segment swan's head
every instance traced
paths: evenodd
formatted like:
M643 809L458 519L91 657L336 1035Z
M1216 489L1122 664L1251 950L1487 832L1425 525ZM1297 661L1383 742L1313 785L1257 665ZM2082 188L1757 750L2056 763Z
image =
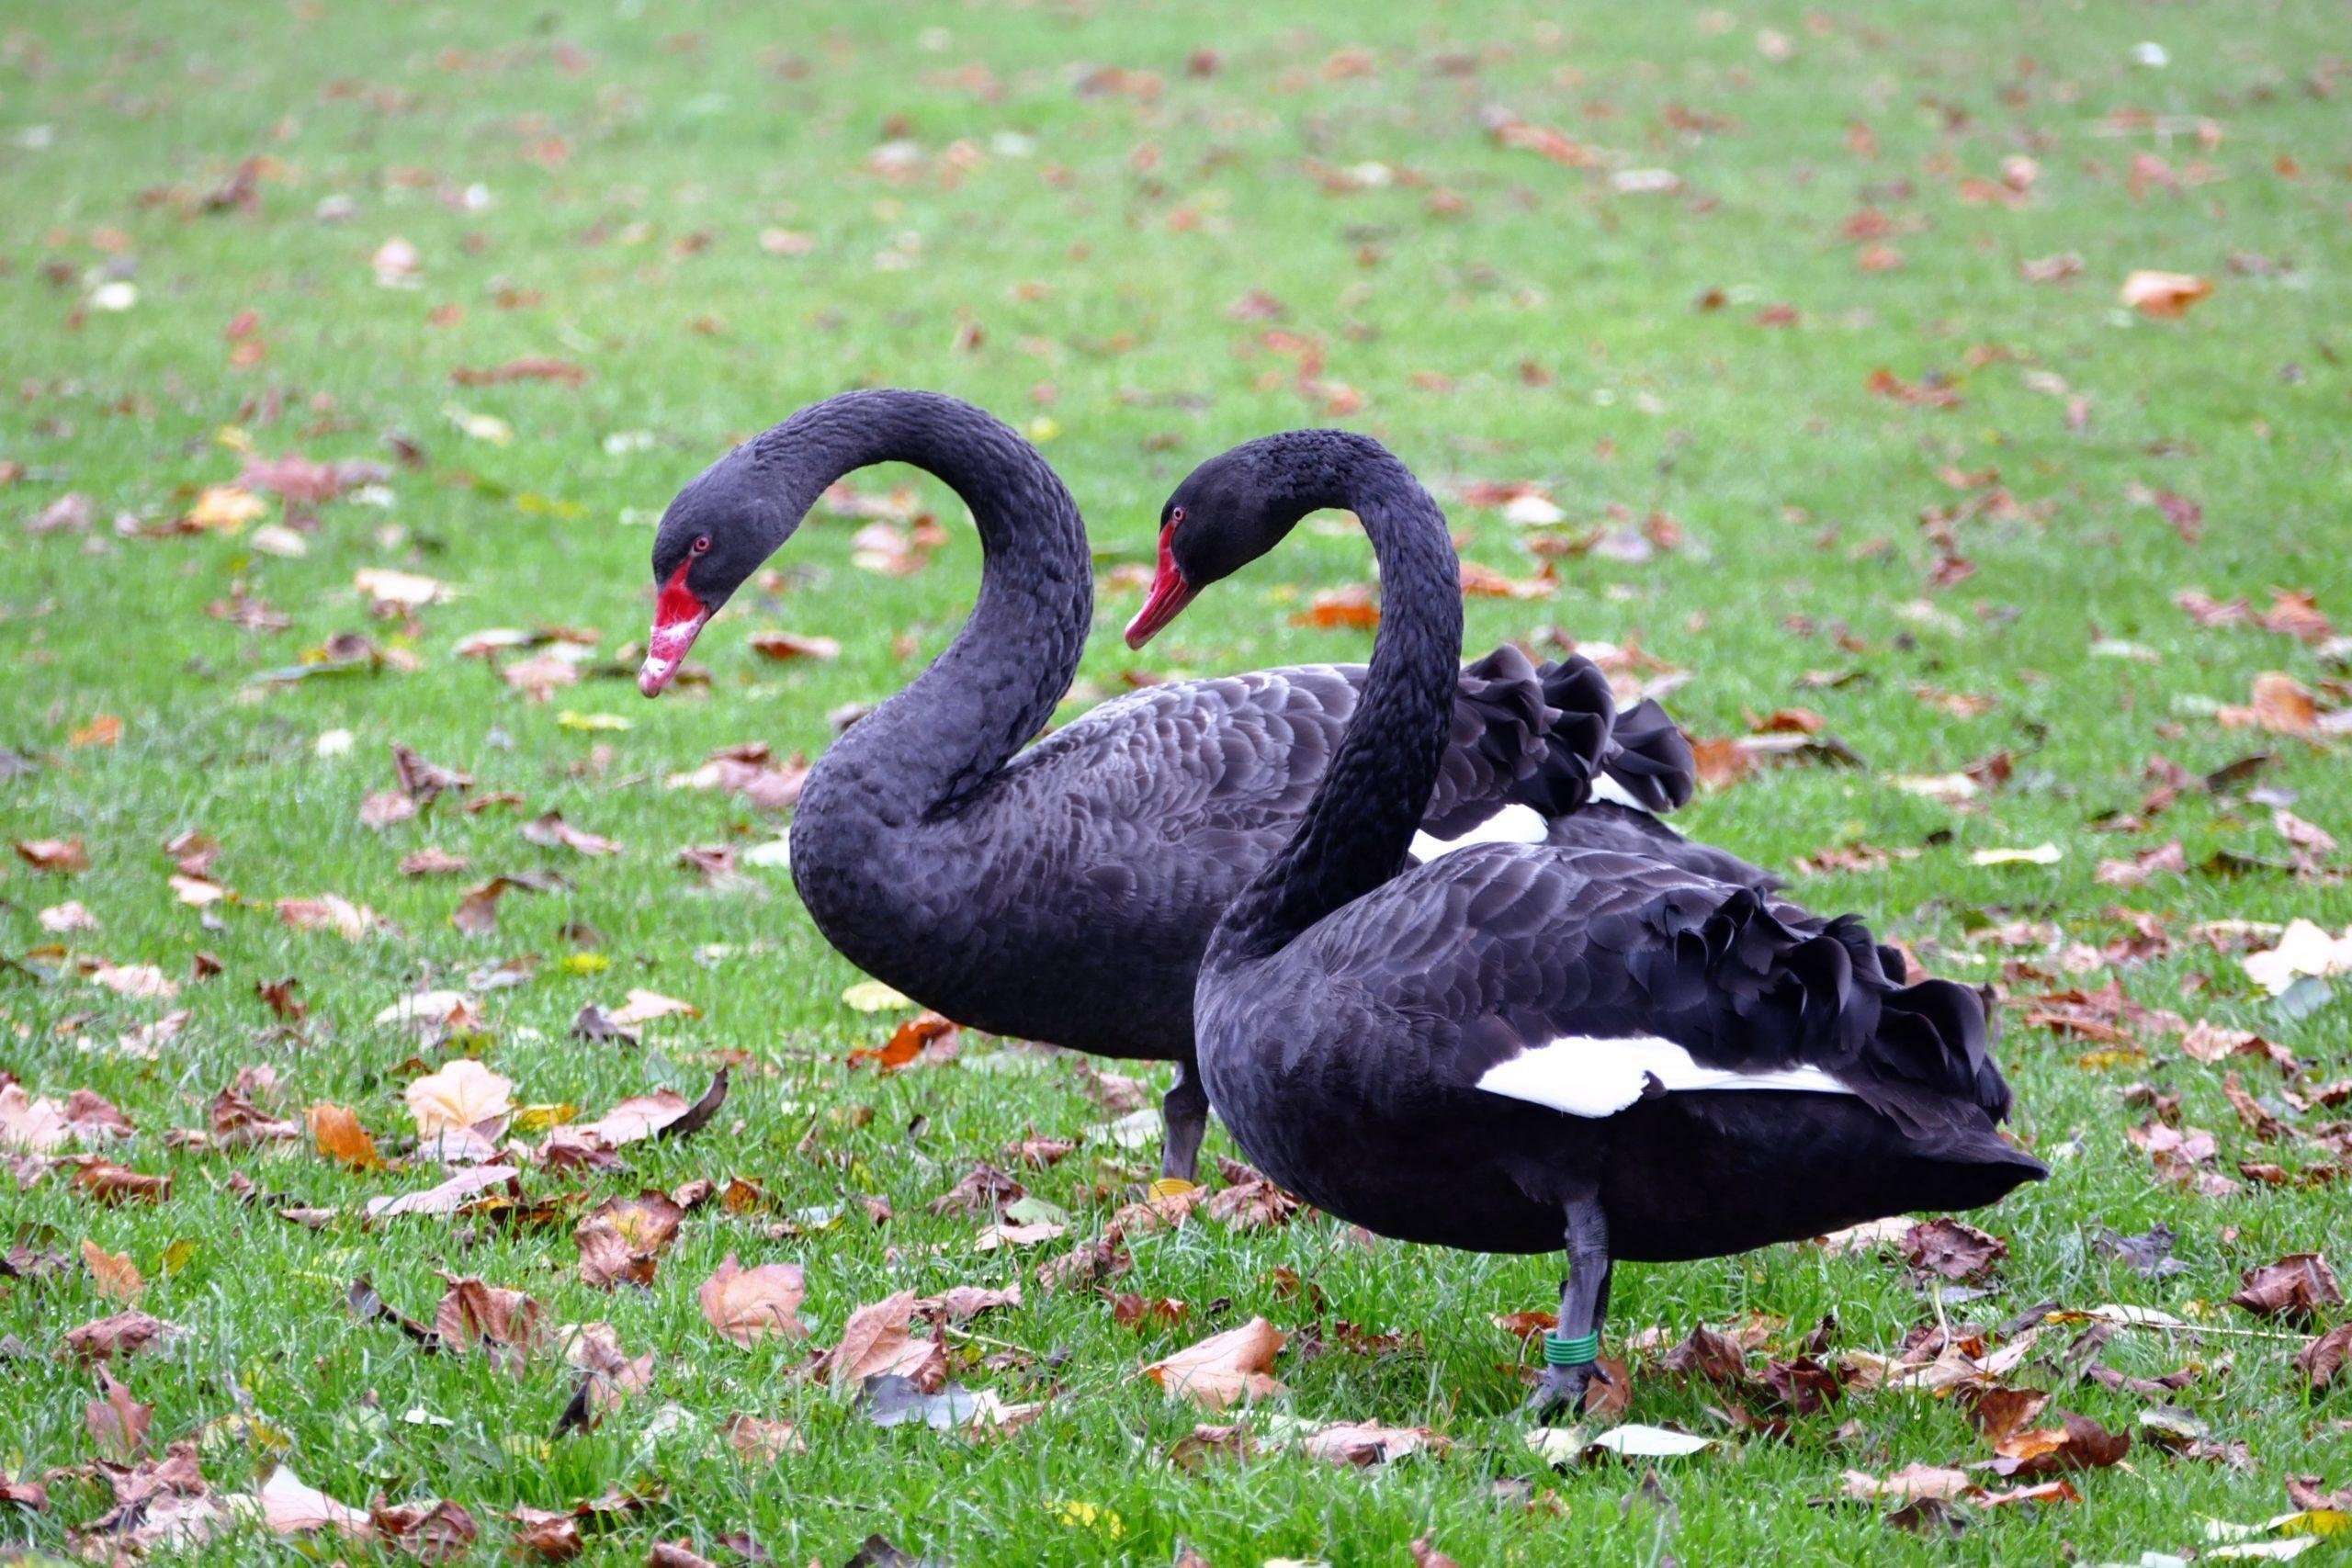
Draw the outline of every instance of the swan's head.
M797 518L783 523L775 502L760 481L752 446L737 447L686 486L670 504L657 530L650 560L657 597L648 651L639 676L640 690L649 697L659 695L673 679L691 648L708 622L797 525Z
M1329 433L1296 432L1242 444L1202 464L1177 487L1162 508L1156 574L1144 604L1125 633L1128 647L1137 649L1175 618L1202 590L1238 570L1277 546L1306 514L1327 504L1328 469L1316 460L1309 438Z

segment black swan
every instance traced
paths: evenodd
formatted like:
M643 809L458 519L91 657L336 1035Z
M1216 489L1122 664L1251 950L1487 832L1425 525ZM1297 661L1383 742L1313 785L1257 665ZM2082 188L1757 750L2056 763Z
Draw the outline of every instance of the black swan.
M1441 512L1403 465L1375 441L1319 430L1268 437L1211 459L1174 491L1162 520L1175 524L1168 564L1193 592L1272 548L1308 512L1350 508L1374 541L1386 610L1353 719L1290 839L1227 907L1208 944L1196 995L1197 1065L1213 1105L1252 1162L1308 1201L1384 1235L1487 1252L1566 1251L1571 1263L1535 1405L1579 1402L1595 1371L1611 1258L1673 1260L1733 1253L1908 1210L1982 1206L2047 1170L1997 1135L2010 1094L1988 1051L1988 1022L1979 994L1946 980L1901 985L1902 962L1851 917L1828 920L1640 851L1490 843L1411 868L1406 858L1447 747L1462 621L1456 562Z
M651 557L658 608L640 686L658 694L710 617L791 534L827 487L850 471L885 461L907 461L944 479L971 509L986 554L978 604L954 641L917 679L837 739L808 778L790 831L791 872L808 913L827 939L856 965L944 1015L975 1027L1114 1057L1178 1061L1180 1074L1164 1104L1163 1179L1191 1180L1208 1109L1192 1066L1193 976L1215 919L1293 827L1357 704L1363 667L1307 666L1159 686L1102 705L1030 747L1072 682L1091 616L1092 570L1080 513L1049 464L1011 428L970 405L933 393L871 389L820 401L731 452L685 487L662 519ZM1654 703L1616 715L1606 680L1588 660L1538 667L1510 646L1449 676L1448 746L1417 825L1425 853L1501 835L1642 847L1711 874L1770 886L1768 875L1731 856L1688 844L1644 810L1681 804L1692 786L1689 746ZM1597 788L1623 803L1586 802Z

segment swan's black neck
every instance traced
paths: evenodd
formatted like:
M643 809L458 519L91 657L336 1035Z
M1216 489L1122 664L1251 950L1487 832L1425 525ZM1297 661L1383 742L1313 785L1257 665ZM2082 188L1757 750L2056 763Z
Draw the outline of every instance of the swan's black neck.
M1448 736L1464 629L1458 564L1442 512L1405 466L1376 442L1346 432L1318 431L1290 437L1279 453L1305 510L1336 506L1355 512L1373 543L1382 582L1384 612L1363 694L1342 742L1292 839L1227 909L1207 959L1214 965L1269 956L1323 918L1390 880L1404 862L1439 774Z
M856 725L828 751L804 794L801 816L855 804L887 829L952 810L1041 730L1075 674L1091 613L1092 573L1080 514L1064 485L1035 448L1009 427L975 407L935 393L878 390L848 393L814 405L755 439L749 455L763 491L775 498L782 537L836 479L868 465L898 460L925 469L955 489L975 518L985 555L978 602L958 635L921 676Z

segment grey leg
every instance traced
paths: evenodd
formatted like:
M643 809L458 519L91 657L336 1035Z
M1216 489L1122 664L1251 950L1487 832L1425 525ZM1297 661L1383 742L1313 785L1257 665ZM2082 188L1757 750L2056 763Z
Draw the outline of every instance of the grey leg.
M1164 1140L1162 1179L1191 1182L1196 1179L1199 1149L1204 1136L1209 1106L1204 1090L1201 1088L1197 1066L1189 1061L1179 1061L1176 1080L1163 1100Z
M1598 1339L1606 1312L1611 1271L1606 1215L1596 1194L1573 1199L1566 1205L1566 1235L1570 1271L1563 1286L1556 1332L1546 1336L1546 1363L1528 1406L1531 1413L1539 1415L1565 1405L1571 1414L1581 1409L1587 1389L1593 1380L1609 1381L1597 1360Z

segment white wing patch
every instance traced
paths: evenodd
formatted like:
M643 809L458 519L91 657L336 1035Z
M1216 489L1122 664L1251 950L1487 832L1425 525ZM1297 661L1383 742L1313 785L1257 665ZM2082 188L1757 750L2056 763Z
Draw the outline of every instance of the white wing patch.
M1438 839L1425 831L1417 831L1410 844L1410 854L1423 865L1447 853L1480 844L1499 842L1535 845L1546 842L1549 828L1547 820L1532 807L1511 802L1452 840Z
M1580 1117L1601 1119L1625 1110L1642 1096L1653 1077L1667 1091L1767 1089L1845 1094L1856 1092L1823 1070L1813 1066L1750 1073L1702 1066L1680 1045L1655 1035L1606 1038L1568 1036L1526 1051L1489 1068L1475 1086L1482 1090L1542 1105Z
M1591 780L1590 794L1593 799L1649 813L1648 808L1611 776L1603 773Z

